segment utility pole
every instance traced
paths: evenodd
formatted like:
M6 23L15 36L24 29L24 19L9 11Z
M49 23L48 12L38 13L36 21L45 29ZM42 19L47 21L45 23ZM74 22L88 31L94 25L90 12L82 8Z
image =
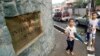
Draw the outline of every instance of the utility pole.
M87 11L87 15L90 16L91 14L91 8L92 10L91 5L91 0L88 0Z
M95 12L96 10L95 11L96 5L95 4L95 0L88 0L88 12L87 12L90 17L91 13L91 12Z
M96 7L95 2L94 0L91 0L91 8L92 12L94 12Z

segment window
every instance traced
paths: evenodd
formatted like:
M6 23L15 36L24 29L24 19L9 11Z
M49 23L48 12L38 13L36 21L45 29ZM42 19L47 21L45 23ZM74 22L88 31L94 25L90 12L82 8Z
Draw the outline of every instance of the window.
M32 12L34 13L30 13L26 14L13 17L6 17L6 25L7 25L11 35L12 39L13 46L15 50L15 52L17 52L31 41L33 40L42 32L40 20L40 12Z

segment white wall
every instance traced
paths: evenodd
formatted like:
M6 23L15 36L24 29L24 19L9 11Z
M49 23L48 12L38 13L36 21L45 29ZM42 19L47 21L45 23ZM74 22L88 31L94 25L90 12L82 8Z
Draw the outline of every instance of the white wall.
M84 16L86 13L86 8L75 8L74 10L74 14L78 14L82 16Z

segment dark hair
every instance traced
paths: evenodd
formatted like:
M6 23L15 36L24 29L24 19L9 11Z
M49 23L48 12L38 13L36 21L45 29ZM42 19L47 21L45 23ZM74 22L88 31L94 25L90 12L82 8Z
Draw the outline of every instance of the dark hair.
M70 22L71 20L75 21L73 20L75 19L71 18L67 21Z
M97 16L97 13L96 12L92 12L92 15L96 14Z

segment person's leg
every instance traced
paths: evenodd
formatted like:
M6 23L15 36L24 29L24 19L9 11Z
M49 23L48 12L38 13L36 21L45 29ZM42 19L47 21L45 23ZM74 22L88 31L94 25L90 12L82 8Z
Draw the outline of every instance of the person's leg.
M91 33L89 31L87 34L87 50L91 50L91 44L90 46L91 40Z
M88 32L87 31L86 37L86 41L89 42L90 37L90 33Z
M67 46L66 50L67 52L70 48L70 42L71 41L67 40Z
M88 31L86 34L85 42L84 43L88 45L89 44L90 34Z
M94 52L95 50L95 39L92 40L92 46Z
M90 36L89 45L91 46L92 45L93 35L91 32Z
M95 51L95 37L96 37L94 33L93 36L92 43L93 51Z
M67 40L67 46L66 50L67 54L70 54L70 42L71 41Z
M74 45L74 40L72 40L70 44L71 46L70 47L70 51L72 55L74 55L73 51Z
M87 48L87 50L92 50L92 46L93 42L92 39L93 41L93 35L94 34L90 33L90 36Z

